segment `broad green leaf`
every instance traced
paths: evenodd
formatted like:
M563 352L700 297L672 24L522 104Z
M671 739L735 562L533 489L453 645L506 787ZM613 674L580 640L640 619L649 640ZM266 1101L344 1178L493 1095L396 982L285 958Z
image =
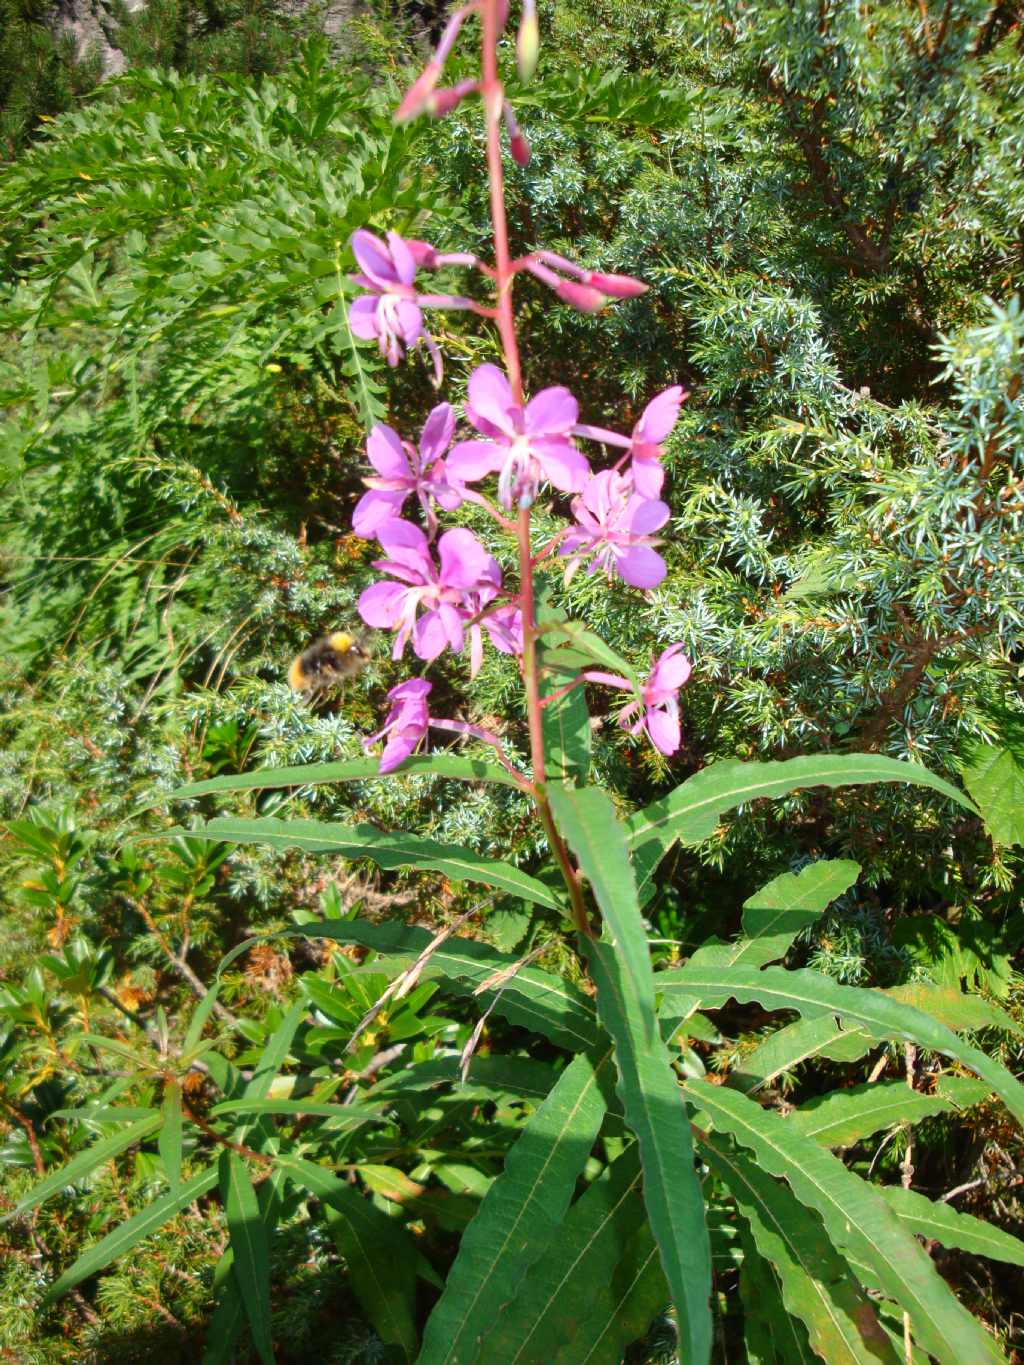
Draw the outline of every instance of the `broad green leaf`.
M254 1345L265 1365L275 1365L271 1333L269 1236L245 1161L234 1151L224 1150L219 1159L219 1180L233 1255L233 1273L246 1313Z
M883 1129L915 1122L953 1108L952 1102L911 1089L901 1080L892 1080L860 1085L848 1089L835 1091L809 1100L787 1116L787 1121L799 1132L830 1148L848 1146Z
M590 1365L620 1365L626 1347L641 1336L669 1299L655 1241L648 1227L642 1196L638 1148L633 1143L567 1212L560 1234L530 1270L517 1296L508 1303L493 1326L485 1330L480 1357L490 1365L528 1365L536 1360L561 1365L584 1360Z
M990 745L982 745L975 749L963 771L964 783L981 812L986 829L995 843L1003 846L1024 843L1024 767L1011 749Z
M84 1280L104 1269L217 1184L218 1173L216 1167L209 1167L189 1181L155 1200L137 1214L117 1226L96 1244L86 1250L47 1292L45 1303L52 1302L75 1287Z
M418 1365L486 1365L490 1357L481 1355L481 1336L507 1302L514 1297L525 1274L560 1233L563 1220L604 1118L611 1078L611 1050L580 1055L571 1062L521 1132L462 1239L443 1294L428 1319Z
M207 1332L202 1365L233 1365L236 1344L245 1324L245 1311L233 1272L233 1255L229 1245L215 1267L212 1287L216 1307Z
M408 1361L416 1354L417 1338L415 1325L416 1249L407 1231L351 1186L321 1166L288 1153L277 1158L278 1167L294 1183L323 1202L330 1211L327 1224L344 1260L356 1296L382 1341L400 1347Z
M883 782L901 782L929 787L977 814L976 809L963 792L920 765L871 754L825 754L772 762L747 763L728 759L711 765L632 816L628 823L629 842L636 869L641 900L657 865L676 839L689 846L712 836L723 814L753 800L783 796L800 788L819 786L835 787Z
M830 1014L800 1019L776 1031L740 1060L729 1078L729 1085L750 1093L767 1085L782 1073L816 1057L849 1062L857 1060L870 1050L875 1041L874 1035L856 1026L844 1027L836 1017Z
M361 1123L384 1121L379 1109L360 1104L344 1105L307 1100L271 1099L244 1099L230 1100L216 1105L210 1111L210 1116L215 1117L234 1113L249 1114L310 1115Z
M768 1010L793 1010L808 1017L832 1014L871 1033L878 1040L911 1041L958 1060L988 1082L1020 1122L1024 1123L1024 1087L1004 1068L977 1049L962 1041L953 1031L924 1012L897 1001L879 991L846 986L811 970L788 971L778 968L717 967L705 970L686 966L658 974L657 983L664 991L665 1012L673 1013L672 996L676 989L688 998L697 993L704 1007L717 1007L733 997L742 1003L756 1001Z
M897 1362L871 1303L836 1250L818 1216L798 1202L792 1191L759 1168L726 1137L709 1135L700 1141L700 1150L729 1189L749 1227L759 1253L775 1267L785 1308L805 1325L813 1351L830 1365L870 1365L874 1362Z
M542 725L547 779L581 785L586 782L590 764L591 740L590 718L583 686L578 686L544 705L542 712ZM540 689L542 699L551 696L565 686L565 679L560 673L547 671L542 662ZM557 660L558 650L541 650L541 659L552 664Z
M237 844L261 844L276 848L329 853L352 860L367 858L386 869L412 866L422 870L436 871L456 881L480 882L498 890L553 909L560 907L550 891L538 880L508 863L487 859L466 848L404 833L383 833L371 825L343 826L308 820L282 820L270 817L249 819L223 817L190 830L174 828L159 832L162 839L186 835Z
M638 1009L648 1031L654 1033L654 981L649 949L625 842L623 827L617 819L610 798L596 787L576 788L563 783L549 783L546 790L559 829L576 856L580 869L589 882L611 939L626 970L631 976Z
M717 1131L728 1133L741 1145L752 1150L762 1171L785 1178L798 1199L818 1211L839 1249L870 1266L881 1289L910 1315L914 1336L945 1365L998 1360L1003 1357L980 1323L956 1300L917 1241L909 1235L874 1190L816 1142L795 1132L778 1113L761 1108L756 1102L734 1090L699 1080L686 1080L685 1089Z
M475 1054L470 1061L466 1083L461 1083L462 1064L460 1057L447 1057L414 1064L377 1082L369 1092L370 1102L389 1095L452 1084L457 1087L453 1093L460 1097L525 1096L542 1099L550 1090L559 1073L548 1063L526 1057L483 1055Z
M951 1029L958 1031L975 1031L992 1027L1024 1037L1024 1028L1001 1007L973 992L966 992L958 987L942 986L921 980L883 989L883 994L932 1016Z
M158 1149L168 1182L172 1189L177 1188L181 1178L183 1126L182 1115L182 1095L180 1086L175 1079L165 1084L162 1108L162 1125L158 1139Z
M832 901L850 889L860 874L860 864L847 860L822 860L811 864L795 874L787 873L776 878L744 903L742 925L745 938L727 949L729 962L760 966L782 957L800 931L816 920Z
M743 1254L739 1284L740 1295L744 1310L744 1327L745 1365L819 1365L820 1358L812 1351L804 1325L784 1309L780 1281L771 1264L759 1254L748 1226L740 1224L740 1238Z
M661 1033L647 1028L647 1013L610 942L594 942L588 947L591 972L597 986L599 1015L614 1042L620 1093L627 1122L638 1138L644 1176L644 1196L651 1225L659 1246L663 1270L677 1308L683 1357L692 1365L702 1365L710 1358L712 1325L709 1303L711 1288L711 1259L701 1186L694 1166L689 1119Z
M343 782L382 779L394 780L395 773L381 775L379 758L358 758L332 762L263 769L237 774L228 774L182 786L147 803L140 810L159 804L217 793L247 790L267 790L292 786L301 787ZM448 779L485 782L517 787L516 781L506 769L479 759L447 754L412 755L398 771L401 776L432 776Z
M518 959L477 941L452 936L441 944L430 956L423 970L423 978L441 978L462 995L478 992L482 1010L494 1003L495 1012L516 1024L537 1032L574 1051L586 1050L599 1042L600 1034L593 1003L583 992L557 976L532 967L521 968L496 990L484 988L486 982L516 966ZM292 932L364 946L406 967L413 965L434 938L427 931L394 922L375 924L362 920L317 923Z
M62 1190L76 1183L91 1173L98 1166L155 1133L162 1126L163 1116L159 1111L153 1111L145 1118L103 1139L80 1153L59 1170L46 1177L26 1193L12 1211L4 1216L2 1223L18 1217L35 1208Z
M875 1187L902 1223L917 1236L975 1254L1024 1267L1024 1242L974 1216L958 1211L949 1204L940 1200L933 1201L915 1191L898 1186Z

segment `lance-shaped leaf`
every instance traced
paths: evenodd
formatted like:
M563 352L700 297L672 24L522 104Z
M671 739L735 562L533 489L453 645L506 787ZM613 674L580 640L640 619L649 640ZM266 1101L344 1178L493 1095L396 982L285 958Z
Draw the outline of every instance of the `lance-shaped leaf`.
M858 785L880 782L900 782L929 787L977 814L976 809L962 791L919 765L871 754L827 754L799 757L779 762L749 763L731 759L714 763L632 816L627 828L642 900L659 861L677 839L687 845L699 843L713 834L722 814L756 799L777 798L804 787Z
M352 860L366 858L389 870L404 867L439 872L455 881L476 882L555 910L559 905L548 888L538 880L510 864L486 858L468 849L405 833L384 833L370 825L343 826L309 820L283 820L269 817L250 819L222 817L190 830L174 828L159 832L162 839L184 835L237 844L261 844L276 848L330 853Z
M771 966L760 970L743 967L692 968L688 965L659 974L657 984L664 989L664 1012L675 1014L672 998L675 990L688 998L695 994L708 1009L725 1003L730 997L742 1002L756 1001L768 1010L792 1010L809 1017L832 1014L861 1027L877 1039L913 1042L954 1058L986 1080L1020 1122L1024 1123L1024 1089L1005 1068L959 1038L951 1029L923 1012L876 991L846 986L811 970L788 971Z
M828 1014L799 1019L772 1034L739 1061L729 1077L729 1084L740 1090L751 1093L767 1085L782 1073L816 1057L848 1062L858 1060L870 1050L875 1041L873 1034L854 1025L845 1028L834 1015Z
M878 1190L893 1212L908 1229L918 1236L941 1244L1015 1265L1024 1267L1024 1242L974 1216L959 1211L942 1201L933 1201L915 1191L898 1186L881 1186Z
M158 1111L153 1111L145 1118L101 1140L79 1154L64 1166L35 1185L26 1193L12 1211L0 1221L6 1222L35 1208L62 1190L84 1178L101 1164L155 1133L163 1124L163 1115Z
M419 1365L468 1365L491 1357L481 1354L482 1339L504 1305L513 1298L524 1276L559 1234L578 1179L588 1159L605 1114L611 1083L611 1049L580 1055L572 1061L522 1131L506 1158L502 1174L494 1181L464 1235L443 1294L427 1322Z
M692 965L740 965L758 967L783 957L800 931L816 921L828 905L852 886L860 873L860 865L849 860L822 860L809 865L796 874L786 873L776 878L745 902L742 923L744 936L730 944L711 944L700 947L689 959Z
M796 1199L790 1189L762 1170L726 1137L708 1135L700 1143L700 1152L727 1185L749 1227L758 1252L775 1266L786 1310L804 1323L814 1352L830 1365L874 1365L897 1361L871 1303L832 1244L819 1218Z
M233 1254L229 1245L214 1269L212 1289L216 1307L207 1332L202 1365L231 1365L235 1358L235 1346L245 1324L245 1310L233 1271Z
M359 758L349 760L263 769L237 774L228 774L181 786L146 803L140 810L159 804L218 793L314 786L343 782L383 779L394 781L395 773L380 774L380 758ZM514 787L519 786L508 770L480 759L448 754L411 755L399 770L402 776L432 776L446 779L494 783Z
M758 1251L748 1226L741 1224L739 1231L743 1255L739 1284L740 1296L744 1310L744 1342L747 1365L819 1365L820 1358L811 1349L806 1330L800 1321L784 1309L779 1280L772 1266Z
M179 1212L215 1186L217 1182L217 1167L210 1167L184 1184L153 1201L137 1214L117 1226L96 1244L86 1250L49 1290L44 1302L49 1303L66 1293L122 1256Z
M245 1161L233 1151L224 1150L219 1159L219 1180L233 1255L233 1274L244 1306L254 1345L265 1365L275 1365L271 1334L269 1237Z
M553 974L531 967L520 968L511 978L504 975L519 962L515 955L505 954L478 941L451 936L432 952L423 969L423 977L443 980L460 994L478 994L482 1010L490 1006L511 1022L541 1034L576 1052L597 1045L601 1035L592 1001L582 991ZM422 929L391 922L373 924L363 920L320 922L292 932L360 945L407 967L416 962L434 937ZM488 988L488 981L503 979L499 989Z
M589 881L609 935L615 944L619 958L632 979L636 1005L647 1029L654 1033L654 981L649 949L627 851L623 827L617 819L611 800L605 793L594 787L576 788L563 783L548 783L547 793L558 827L576 856L580 869Z
M402 1349L407 1360L414 1358L417 1342L414 1318L417 1251L407 1231L344 1181L322 1167L299 1157L288 1154L277 1157L277 1163L288 1179L323 1202L332 1212L327 1219L330 1231L345 1261L355 1295L381 1339Z
M740 1145L752 1149L762 1170L785 1178L798 1199L818 1211L837 1246L850 1257L869 1266L879 1287L910 1315L913 1332L922 1345L944 1363L985 1362L1003 1358L982 1326L953 1296L919 1243L910 1235L873 1189L817 1143L795 1132L778 1113L763 1109L753 1100L727 1087L715 1086L701 1080L688 1080L685 1088L717 1131L729 1133Z
M614 1042L620 1094L628 1123L638 1138L644 1175L644 1197L668 1285L677 1307L683 1357L692 1365L701 1365L709 1359L713 1324L710 1311L711 1261L702 1190L694 1164L688 1115L671 1066L668 1051L657 1029L648 1031L646 1011L636 994L632 977L625 971L611 943L594 941L589 946L591 971L597 986L599 1015Z
M830 1148L848 1146L878 1131L903 1124L914 1124L923 1119L954 1108L952 1101L910 1089L903 1080L874 1082L836 1091L809 1100L789 1115L787 1121L799 1132Z
M528 1365L536 1360L558 1365L587 1360L588 1365L619 1365L626 1347L642 1335L669 1297L643 1203L638 1149L634 1143L574 1204L564 1220L561 1232L531 1269L515 1299L511 1300L484 1339L481 1356L490 1365Z
M169 1080L165 1086L161 1113L162 1125L158 1139L158 1148L168 1182L173 1189L180 1183L182 1162L183 1121L181 1088L176 1080Z
M540 649L540 693L543 700L554 696L543 705L542 722L546 771L549 778L572 784L586 782L590 762L591 742L590 718L582 685L557 695L567 685L561 672L555 671L560 651Z

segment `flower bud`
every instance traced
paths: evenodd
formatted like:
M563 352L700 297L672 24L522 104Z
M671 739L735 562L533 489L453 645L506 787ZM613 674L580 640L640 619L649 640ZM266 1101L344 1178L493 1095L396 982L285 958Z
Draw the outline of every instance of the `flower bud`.
M442 117L456 108L466 96L479 88L479 84L474 80L470 79L461 82L453 87L445 87L430 94L424 102L428 113L433 117Z
M595 312L601 309L606 301L604 294L589 286L566 280L560 280L553 290L560 299L581 311L588 312Z
M534 0L523 0L521 20L517 36L517 68L520 79L525 83L531 80L536 70L539 57L540 35Z
M520 165L526 167L529 163L531 154L529 144L522 133L510 105L505 101L502 110L509 137L510 149L513 159Z
M648 285L630 276L619 274L607 274L599 272L589 272L586 278L588 283L609 297L623 299L639 296L649 289Z
M424 111L441 75L442 67L436 60L431 60L403 98L393 117L396 123L406 122L416 117Z

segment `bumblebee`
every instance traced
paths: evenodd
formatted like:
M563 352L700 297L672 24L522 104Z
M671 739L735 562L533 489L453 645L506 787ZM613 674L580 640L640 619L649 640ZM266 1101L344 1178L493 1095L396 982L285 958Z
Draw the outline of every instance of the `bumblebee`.
M338 631L316 641L294 659L288 671L288 682L296 691L307 692L321 690L359 673L368 661L369 656L362 643L349 632Z

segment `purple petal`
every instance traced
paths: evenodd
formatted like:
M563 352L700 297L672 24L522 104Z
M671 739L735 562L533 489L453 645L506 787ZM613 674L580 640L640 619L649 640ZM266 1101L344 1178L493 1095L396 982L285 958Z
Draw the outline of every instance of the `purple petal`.
M375 283L384 288L398 281L394 265L387 247L379 237L365 229L359 229L352 234L351 243L355 257L360 269Z
M669 756L679 748L681 735L679 722L677 717L660 710L648 710L645 716L646 728L651 741L662 754Z
M415 625L413 635L413 647L417 656L426 661L431 661L443 652L449 642L446 624L439 610L430 610L420 616Z
M473 534L466 528L455 528L444 533L437 544L441 566L440 581L448 586L465 589L474 588L486 572L490 556Z
M404 241L396 232L388 231L387 239L395 272L399 281L406 285L412 285L416 272L416 265L413 255Z
M578 420L579 412L577 400L565 386L553 386L543 390L526 404L524 423L526 432L532 435L565 435Z
M410 477L411 473L407 456L397 433L388 425L382 423L374 426L369 435L367 443L367 456L374 469L383 477L391 479Z
M379 768L381 774L389 773L398 767L413 751L425 732L425 729L417 733L411 730L394 732L388 740L382 753Z
M646 407L634 430L634 439L646 443L659 444L667 438L677 422L683 395L683 388L677 385L669 388L656 396Z
M368 587L361 594L358 605L359 615L366 624L376 628L393 629L400 619L406 591L400 584L389 582L379 582Z
M661 528L670 517L670 509L667 504L659 500L649 500L633 497L630 501L623 521L632 533L638 535L648 535Z
M647 688L657 691L676 692L687 682L692 670L690 660L681 652L684 647L680 644L666 649L657 660L648 679Z
M635 490L644 499L657 499L661 491L664 481L664 470L657 459L637 459L635 453L630 468Z
M371 490L361 497L354 510L352 521L353 532L358 537L366 539L374 539L387 521L398 518L407 494L398 492L385 492L377 490Z
M450 444L454 433L455 419L453 409L449 403L441 403L431 411L422 430L419 446L423 467L431 463L445 452Z
M587 459L581 452L566 441L557 439L550 440L538 439L531 442L531 447L541 466L545 476L554 486L565 492L577 492L584 489L591 472Z
M363 295L356 298L350 306L348 314L349 326L354 335L364 340L376 339L381 329L377 314L378 310L378 300L376 296Z
M616 558L615 567L622 580L629 585L641 589L649 589L658 585L664 578L667 570L664 560L653 550L645 546L633 546Z
M418 306L409 299L398 299L395 308L397 324L397 331L407 346L413 345L422 334L423 326L422 314Z
M475 425L477 415L505 434L513 437L518 434L512 416L516 408L509 383L504 373L494 364L485 364L478 367L469 378L468 387L467 417Z
M397 520L380 536L380 543L388 554L400 559L396 551L410 550L422 557L429 558L427 537L419 527L409 521Z
M468 440L456 443L445 459L445 465L448 477L458 483L465 483L482 478L500 468L504 458L503 448L489 441Z

